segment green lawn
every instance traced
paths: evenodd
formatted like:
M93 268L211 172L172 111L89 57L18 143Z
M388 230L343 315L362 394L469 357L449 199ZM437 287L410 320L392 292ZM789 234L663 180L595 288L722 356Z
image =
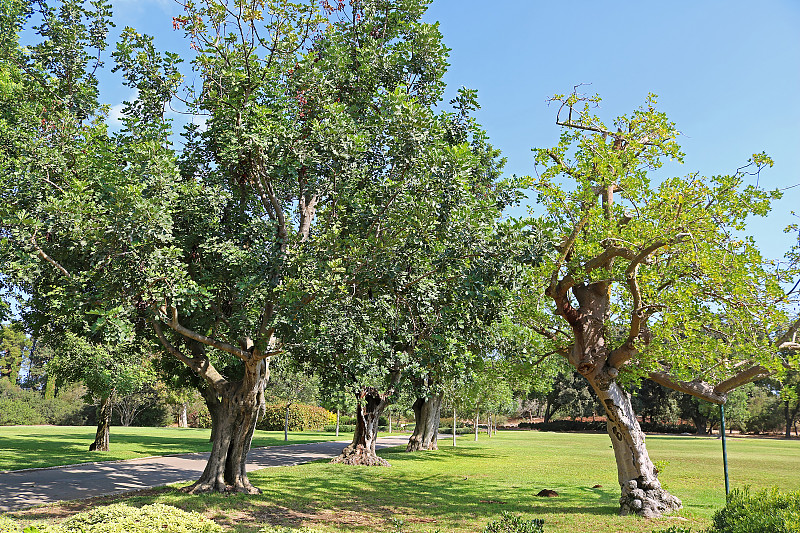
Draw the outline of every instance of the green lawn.
M88 448L94 439L96 428L87 426L70 427L56 426L0 426L0 471L64 465L86 462L128 459L150 456L210 451L209 435L210 429L172 428L111 427L111 452L89 452ZM313 432L290 432L289 444L336 440L334 433ZM256 431L253 441L253 447L279 445L284 444L283 432ZM352 438L351 434L338 437L343 440Z
M619 492L613 455L608 437L600 434L567 434L528 432L502 432L490 439L483 434L476 444L470 436L461 437L455 449L444 439L440 451L409 454L395 449L378 452L392 464L391 468L351 467L320 462L292 467L265 469L251 474L251 480L264 491L260 496L230 495L189 496L171 488L126 498L132 505L159 502L202 512L234 532L254 532L265 523L314 527L322 531L398 532L397 521L403 520L403 532L481 532L488 521L505 510L545 519L546 532L647 532L676 525L698 529L708 525L711 514L725 503L720 441L714 438L670 436L650 436L647 440L652 459L663 463L662 484L684 501L684 508L677 517L649 520L617 517ZM783 490L800 490L800 440L729 439L729 459L732 487L750 485L755 489L774 485ZM15 514L28 520L41 520L75 511L69 507L43 508ZM539 498L534 495L545 487L560 493L557 498Z

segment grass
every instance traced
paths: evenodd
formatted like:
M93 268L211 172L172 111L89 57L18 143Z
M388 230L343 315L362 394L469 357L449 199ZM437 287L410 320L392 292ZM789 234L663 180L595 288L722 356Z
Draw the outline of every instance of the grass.
M546 532L649 532L675 525L700 529L706 527L713 512L725 503L720 441L714 438L671 436L650 436L647 440L651 458L662 465L661 482L684 502L684 509L676 516L650 520L617 516L619 491L613 454L607 435L524 432L501 432L495 437L473 442L471 436L461 437L455 449L444 439L438 452L405 453L395 449L378 452L394 466L390 468L348 467L322 461L299 466L267 469L251 473L250 480L264 492L259 496L219 495L190 496L170 487L131 496L107 498L92 505L123 499L135 505L158 502L204 513L233 532L252 533L265 524L278 524L295 527L310 526L325 532L397 532L401 520L403 532L479 532L504 510L522 514L527 518L544 518ZM775 485L782 490L800 490L800 441L737 438L729 440L729 461L732 487L750 485L754 490ZM66 504L21 512L11 515L28 520L46 520L76 511L81 504ZM540 498L534 495L544 488L557 490L559 498Z
M85 462L129 459L150 456L211 451L209 439L211 430L173 427L167 428L112 427L110 452L88 452L89 445L94 441L96 428L87 426L70 427L54 426L0 426L0 471L67 465ZM335 440L335 433L315 432L290 432L288 444ZM285 444L283 432L256 431L253 441L253 447L281 445ZM345 440L353 436L342 434L338 439Z

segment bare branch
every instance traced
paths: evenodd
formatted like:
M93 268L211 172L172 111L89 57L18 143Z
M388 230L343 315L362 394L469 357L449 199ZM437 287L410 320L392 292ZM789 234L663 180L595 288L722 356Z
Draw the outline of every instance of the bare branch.
M62 274L68 278L72 277L70 273L61 265L47 254L37 243L34 236L31 236L30 241L40 258L44 260L49 263L62 273Z
M252 355L249 351L243 350L227 343L203 335L187 328L181 325L178 320L178 315L177 308L171 306L161 309L165 315L168 310L171 315L168 321L165 321L169 327L178 333L186 337L208 346L211 346L220 350L231 354L245 361L250 360Z
M677 380L673 378L666 372L651 372L649 375L650 379L659 384L671 389L688 394L715 404L724 404L727 399L725 392L717 392L714 387L707 383L699 380L688 382Z
M724 394L736 388L751 382L768 376L771 372L759 365L755 365L724 381L714 387L714 392L718 394Z
M229 383L215 368L206 357L199 359L195 357L188 357L170 343L164 334L158 319L153 319L151 322L158 338L167 351L190 368L196 373L202 377L218 391Z

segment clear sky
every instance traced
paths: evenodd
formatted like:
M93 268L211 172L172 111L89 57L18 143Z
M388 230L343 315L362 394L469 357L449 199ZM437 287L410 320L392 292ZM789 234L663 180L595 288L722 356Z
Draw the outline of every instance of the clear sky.
M707 175L731 173L754 153L765 151L775 160L775 166L761 174L760 184L771 189L800 185L800 2L796 0L696 0L599 2L595 0L542 1L538 0L434 0L425 19L439 22L446 44L451 47L448 98L462 85L478 90L482 108L478 116L493 142L508 159L507 172L522 175L533 173L531 148L555 145L559 132L554 123L556 109L547 105L549 95L570 92L575 84L585 83L584 92L600 94L604 101L597 113L607 122L640 106L649 92L659 95L659 105L681 130L685 164L666 169L681 176L696 171ZM157 45L178 52L186 49L177 45L182 33L172 30L172 18L180 8L170 0L113 0L119 30L127 24L157 37ZM784 199L775 204L769 219L753 219L750 230L767 257L779 258L799 237L782 233L785 226L800 219L790 214L800 199L800 186L784 191ZM115 104L131 96L108 77L103 78L104 100Z

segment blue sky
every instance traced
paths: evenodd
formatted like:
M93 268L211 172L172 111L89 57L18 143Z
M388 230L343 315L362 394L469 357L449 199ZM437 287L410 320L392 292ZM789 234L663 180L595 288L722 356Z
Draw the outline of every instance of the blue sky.
M451 47L448 98L462 85L478 90L482 108L477 116L494 143L508 159L507 172L521 175L533 173L531 148L555 145L559 132L554 123L556 110L546 104L552 94L569 92L576 83L592 84L583 90L602 95L603 103L597 114L609 122L618 114L627 113L643 103L648 92L659 94L659 104L683 133L681 140L686 162L666 169L673 174L684 175L696 171L707 175L731 173L754 153L765 151L775 160L775 166L761 175L760 183L767 188L782 188L800 184L800 3L795 0L725 1L674 0L667 2L633 1L601 2L589 0L538 1L434 0L425 19L439 22L446 44ZM118 30L127 24L156 37L157 45L179 52L180 32L172 31L172 17L179 9L171 0L113 0ZM799 237L782 233L785 226L800 219L790 214L800 199L800 187L786 190L768 219L753 219L749 229L767 257L780 257ZM103 76L103 94L106 102L117 103L132 96L109 76Z

